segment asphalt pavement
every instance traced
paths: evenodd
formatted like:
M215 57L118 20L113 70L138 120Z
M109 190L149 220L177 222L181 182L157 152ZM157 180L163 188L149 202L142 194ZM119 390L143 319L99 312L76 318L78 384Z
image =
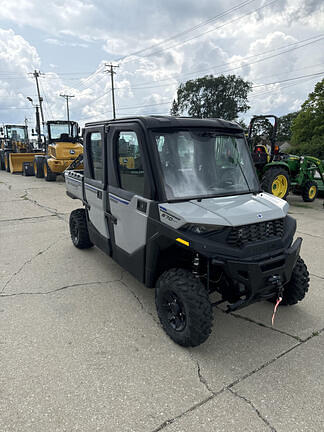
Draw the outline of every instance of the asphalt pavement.
M308 266L311 277L310 292L302 303L291 307L279 307L274 328L270 325L273 305L265 301L228 315L221 308L214 310L214 330L207 342L197 348L185 349L173 343L162 330L155 311L154 290L147 289L97 248L78 250L73 246L69 235L68 220L70 211L81 206L81 202L66 197L63 179L52 184L33 177L14 175L0 171L0 431L5 432L120 431L124 432L277 431L324 431L323 401L324 351L324 219L323 198L307 204L298 196L289 196L290 212L297 220L297 236L303 237L302 256Z

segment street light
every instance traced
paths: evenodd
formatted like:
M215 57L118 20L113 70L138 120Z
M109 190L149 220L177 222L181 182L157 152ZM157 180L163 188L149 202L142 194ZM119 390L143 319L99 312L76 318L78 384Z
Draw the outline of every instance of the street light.
M39 111L39 107L38 105L33 103L33 99L31 97L27 97L27 101L28 99L35 108L36 112L35 114L36 116L36 132L38 136L38 144L40 147L41 143L41 135L40 122Z

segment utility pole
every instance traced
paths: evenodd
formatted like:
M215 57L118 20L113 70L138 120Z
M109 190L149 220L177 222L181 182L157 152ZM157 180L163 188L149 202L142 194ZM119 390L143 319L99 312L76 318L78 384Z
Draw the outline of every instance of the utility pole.
M112 69L120 66L118 65L116 65L105 63L105 65L108 69L105 72L109 73L111 77L111 81L112 99L113 117L114 120L116 117L115 105L114 86L114 80L113 76L117 73Z
M67 118L68 122L70 121L69 110L69 99L75 97L74 95L60 94L60 96L66 99L66 104L67 114Z
M40 91L39 86L38 79L41 75L45 75L40 72L41 71L34 70L34 72L29 74L32 75L33 75L36 81L36 85L39 102L39 104L41 115L42 121L43 127L44 125L44 117L42 105L43 99L40 95Z

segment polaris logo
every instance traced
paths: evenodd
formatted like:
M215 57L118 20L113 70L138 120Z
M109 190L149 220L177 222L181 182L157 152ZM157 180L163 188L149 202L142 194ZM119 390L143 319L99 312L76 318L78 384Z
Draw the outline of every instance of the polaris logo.
M75 152L72 148L70 151L71 156L72 155L76 153Z

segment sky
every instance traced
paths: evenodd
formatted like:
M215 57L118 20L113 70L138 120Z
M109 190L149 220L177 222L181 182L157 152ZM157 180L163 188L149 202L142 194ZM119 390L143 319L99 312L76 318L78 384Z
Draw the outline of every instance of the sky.
M34 109L27 96L37 101L35 78L29 74L38 69L42 74L39 80L45 119L66 119L65 101L59 94L75 95L70 101L70 118L79 122L83 126L85 122L112 118L111 84L105 63L116 65L114 79L117 118L131 115L168 114L179 84L205 75L235 74L253 83L253 89L249 96L250 111L238 116L246 121L254 114L275 114L279 116L298 110L318 81L324 77L324 2L320 0L91 0L0 0L0 123L23 123L26 118L30 126L34 127Z

